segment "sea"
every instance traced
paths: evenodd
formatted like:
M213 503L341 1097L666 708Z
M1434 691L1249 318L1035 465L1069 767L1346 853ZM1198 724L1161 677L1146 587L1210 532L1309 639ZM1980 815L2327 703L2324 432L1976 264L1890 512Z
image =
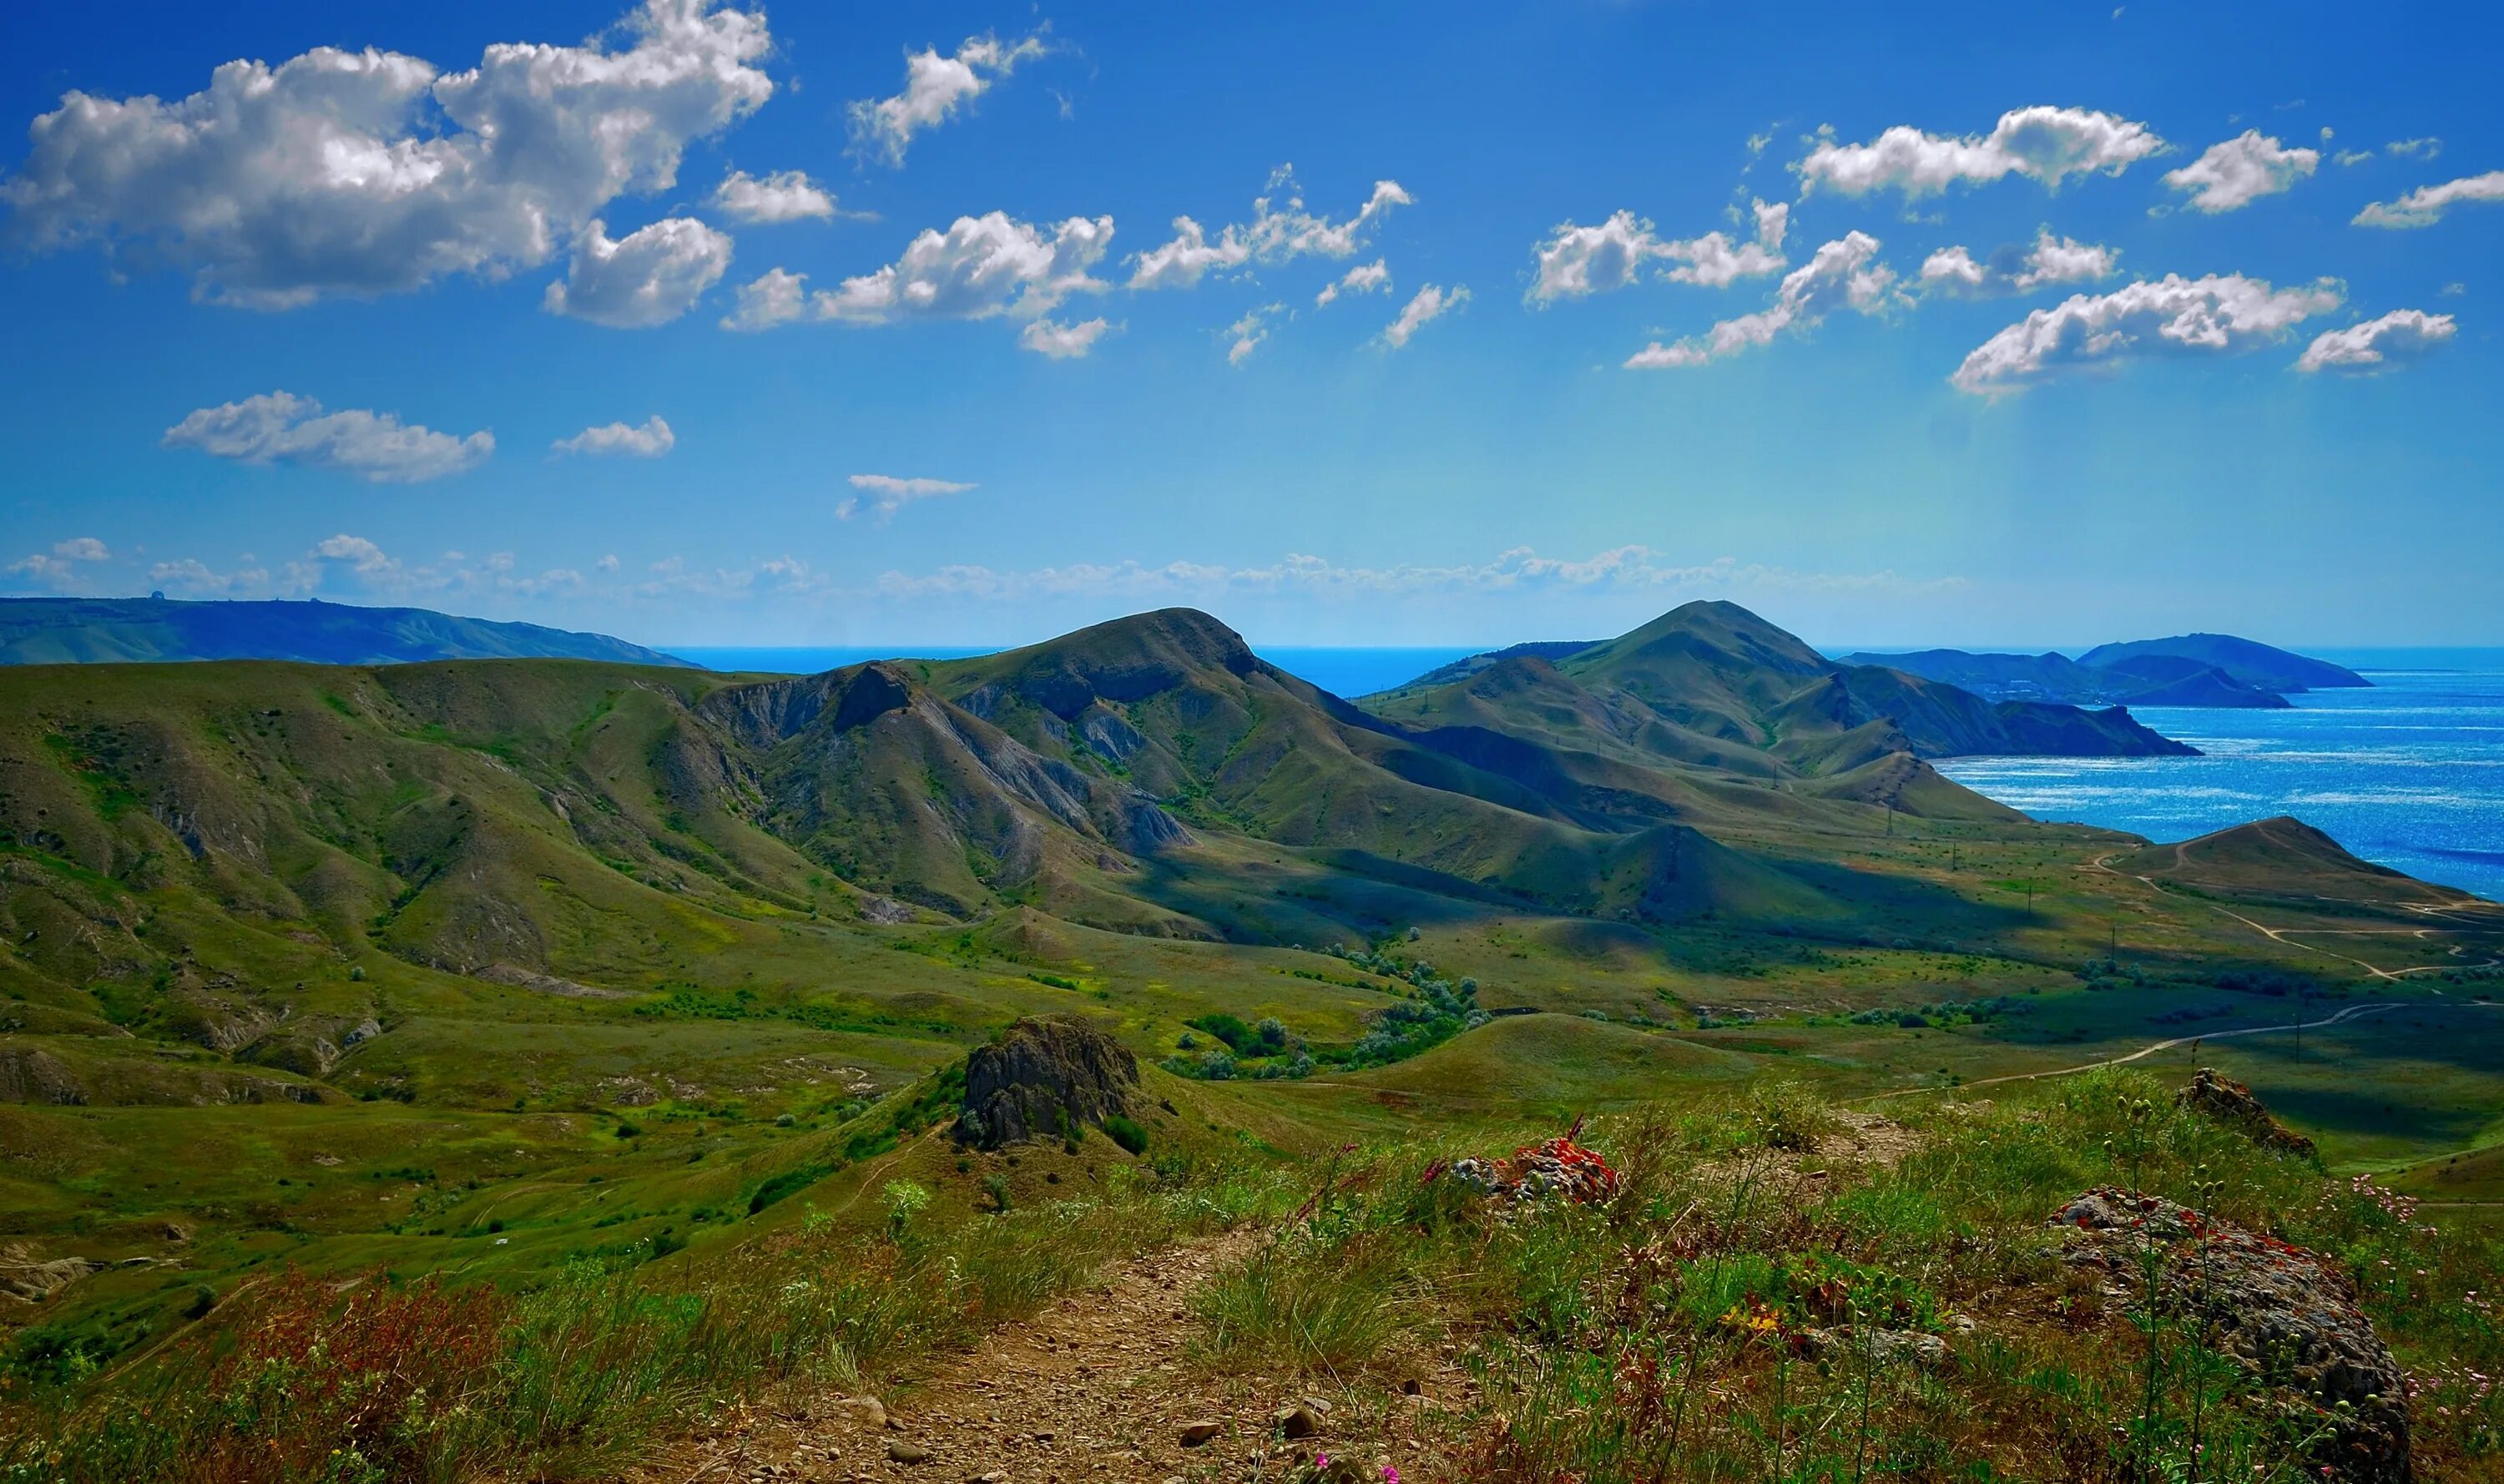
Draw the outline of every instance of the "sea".
M2298 693L2288 710L2133 707L2139 722L2201 749L2200 757L2137 759L1978 757L1942 760L1938 770L1967 786L2040 819L2089 823L2173 843L2248 820L2286 814L2315 826L2363 858L2431 880L2504 901L2504 649L2347 650L2306 651L2359 671L2374 687Z
M1990 797L2043 819L2090 823L2171 843L2257 818L2290 814L2325 831L2355 854L2412 875L2504 901L2504 649L2308 650L2360 672L2374 686L2295 695L2288 711L2143 707L2133 711L2142 723L2202 751L2190 758L2108 759L1973 757L1942 760L1939 771ZM1478 650L1462 647L1277 647L1259 650L1271 663L1338 695L1353 697L1390 688ZM994 650L926 646L907 653L891 647L748 648L676 647L671 652L716 671L806 673L880 658L962 658Z

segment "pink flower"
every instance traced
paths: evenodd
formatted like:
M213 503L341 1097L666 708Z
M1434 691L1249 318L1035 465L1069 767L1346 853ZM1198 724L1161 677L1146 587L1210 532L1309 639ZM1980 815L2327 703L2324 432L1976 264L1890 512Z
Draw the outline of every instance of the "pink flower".
M1399 1472L1395 1466L1385 1465L1382 1469L1382 1474L1385 1484L1399 1484L1400 1478Z

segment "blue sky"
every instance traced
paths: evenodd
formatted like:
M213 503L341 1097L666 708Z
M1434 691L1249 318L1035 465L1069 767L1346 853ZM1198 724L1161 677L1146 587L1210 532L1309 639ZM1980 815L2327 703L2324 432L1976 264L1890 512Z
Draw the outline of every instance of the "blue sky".
M2504 643L2496 267L2504 259L2504 120L2491 105L2500 22L2468 7L2395 10L2024 6L1991 21L1860 7L1565 3L1421 8L625 7L611 4L14 8L0 27L0 305L15 352L0 366L0 590L386 600L612 632L649 643L954 644L1023 640L1128 610L1191 603L1267 643L1473 643L1615 633L1691 597L1729 597L1825 643L2052 645L2206 627L2305 644Z

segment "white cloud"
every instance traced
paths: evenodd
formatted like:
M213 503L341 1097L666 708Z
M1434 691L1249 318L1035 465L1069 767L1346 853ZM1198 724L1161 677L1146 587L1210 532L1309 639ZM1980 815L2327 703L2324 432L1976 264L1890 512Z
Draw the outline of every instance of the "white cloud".
M1018 222L996 210L982 217L959 217L945 233L926 228L913 240L897 262L870 274L847 279L835 290L807 291L804 276L777 268L739 289L736 311L721 322L725 328L752 331L804 319L858 324L887 324L919 319L1040 318L1072 293L1101 292L1108 286L1089 274L1103 257L1115 229L1112 217L1071 218L1050 228Z
M2097 111L2034 105L2005 113L1988 136L1941 136L1897 124L1867 144L1844 145L1823 138L1797 165L1805 192L1822 186L1853 196L1892 188L1911 200L1957 183L1988 184L2014 172L2055 189L2070 174L2116 173L2166 147L2145 125Z
M2504 201L2504 169L2412 190L2390 203L2370 203L2351 220L2354 224L2395 228L2422 227L2438 222L2450 206L2459 202L2484 202Z
M1535 305L1626 288L1638 279L1647 260L1661 259L1679 264L1662 270L1668 280L1723 288L1740 278L1776 272L1788 265L1780 251L1788 228L1789 203L1754 202L1756 240L1738 244L1721 230L1687 241L1659 239L1652 223L1621 209L1595 227L1563 223L1535 251L1539 268L1525 299Z
M1857 230L1818 248L1810 262L1785 276L1766 310L1719 322L1704 334L1665 345L1655 340L1622 363L1627 369L1651 369L1699 364L1764 344L1786 328L1810 329L1831 312L1848 307L1864 314L1881 313L1895 297L1893 271L1874 260L1881 245L1877 238Z
M2456 334L2452 316L2404 308L2348 328L2324 332L2315 338L2295 363L2296 369L2310 373L2327 369L2352 374L2366 374L2393 368L2420 357Z
M655 413L639 427L621 422L587 428L572 437L555 441L551 446L556 453L602 455L626 455L642 458L657 458L670 452L675 446L675 432L663 418Z
M1224 333L1233 338L1227 356L1230 364L1240 364L1270 333L1266 322L1268 317L1282 312L1285 308L1284 303L1272 303L1252 309L1228 328Z
M935 48L906 55L907 81L903 92L884 99L855 101L849 109L855 153L881 157L891 166L901 166L913 136L947 121L961 107L1008 76L1022 62L1044 54L1047 49L1039 33L1006 43L990 33L966 39L953 55L942 56Z
M1072 324L1065 324L1047 319L1037 319L1026 324L1020 332L1019 341L1021 348L1057 360L1085 358L1096 341L1114 328L1103 318L1099 317Z
M2033 244L2007 244L1994 251L1986 261L1977 261L1962 245L1943 248L1928 256L1919 274L1923 290L1970 297L1993 297L2028 293L2046 286L2102 280L2116 271L2119 250L2101 245L2084 244L2055 235L2045 226Z
M310 554L325 561L341 563L362 573L376 573L392 570L399 565L385 554L377 544L365 537L339 534L318 542Z
M2435 137L2421 137L2388 142L2384 148L2391 155L2431 160L2441 153L2444 141Z
M745 331L757 331L798 320L810 314L809 291L805 288L806 276L777 267L736 290L736 308L720 322L723 328Z
M670 189L688 141L715 133L763 105L774 86L756 64L772 48L762 15L713 8L709 0L649 0L624 23L631 47L496 44L471 70L445 74L420 58L380 51L314 50L276 65L234 60L216 69L205 90L168 102L149 95L118 100L75 90L32 123L26 161L0 189L14 215L8 232L18 245L44 251L90 243L130 263L166 262L191 273L195 297L262 309L294 308L328 294L371 294L410 290L451 273L497 276L548 261L574 233L621 193Z
M2240 209L2261 196L2281 192L2316 170L2321 156L2315 149L2283 147L2278 140L2253 129L2210 147L2192 163L2167 173L2162 181L2174 190L2193 193L2189 207L2211 214Z
M154 564L147 571L151 586L188 596L296 596L318 585L318 571L303 564L290 564L276 583L267 569L249 563L233 570L219 572L192 557Z
M2348 167L2362 163L2375 157L2375 152L2369 148L2364 150L2340 150L2332 156L2335 163L2343 167Z
M649 224L614 241L608 238L603 222L595 220L575 240L567 280L547 286L541 306L547 311L616 328L651 328L678 318L723 276L732 257L732 240L725 234L690 218L669 218Z
M2155 355L2231 354L2280 340L2300 321L2338 308L2345 294L2335 279L2278 291L2266 282L2237 274L2187 280L2177 275L2139 282L2103 295L2075 295L2056 306L2034 311L1970 353L1950 379L1959 390L1987 397L2014 393L2064 371L2115 366L2129 360Z
M757 224L772 224L811 219L831 220L838 214L834 196L797 169L758 178L737 171L725 178L712 198L714 207L741 222Z
M1231 271L1254 262L1277 263L1307 254L1337 258L1353 256L1366 236L1394 206L1412 204L1413 197L1394 181L1376 181L1369 198L1353 217L1336 224L1307 211L1290 166L1281 165L1272 175L1263 194L1255 199L1252 223L1226 225L1212 242L1200 223L1187 216L1174 219L1175 238L1131 259L1130 290L1192 288L1210 270Z
M865 510L883 524L907 503L922 500L964 493L976 489L977 485L923 477L900 478L887 474L851 474L847 481L862 494L844 499L835 509L838 519L849 519Z
M1528 547L1509 550L1484 563L1351 567L1318 556L1295 553L1268 565L1243 567L1178 561L1153 567L1133 561L1090 563L1009 572L967 564L923 573L885 572L875 585L876 595L889 599L1023 602L1073 596L1147 600L1191 596L1291 593L1319 597L1443 592L1485 593L1619 590L1649 593L1685 590L1886 593L1911 595L1962 588L1963 578L1907 579L1891 570L1854 573L1819 572L1742 563L1726 556L1697 565L1674 564L1645 545L1626 545L1575 561L1543 557Z
M164 446L195 448L218 457L258 465L284 463L346 471L374 482L420 482L462 472L485 461L494 451L494 435L485 430L462 437L400 422L396 414L352 409L325 415L318 401L280 391L193 411L163 434Z
M1390 273L1384 260L1377 259L1374 262L1352 267L1339 279L1325 286L1316 295L1315 307L1326 306L1344 293L1367 293L1389 288Z
M80 536L56 542L48 553L31 553L18 561L0 568L0 572L17 574L58 591L68 591L80 585L79 565L111 561L113 554L105 542L93 536Z
M1410 299L1394 322L1383 330L1382 338L1393 349L1403 348L1420 328L1468 301L1471 295L1467 287L1456 287L1448 291L1429 283L1423 287Z

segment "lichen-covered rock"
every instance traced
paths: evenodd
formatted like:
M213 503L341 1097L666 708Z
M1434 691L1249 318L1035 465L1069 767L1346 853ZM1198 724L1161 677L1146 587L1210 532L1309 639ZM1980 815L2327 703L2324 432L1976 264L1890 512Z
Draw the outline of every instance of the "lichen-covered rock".
M1134 1055L1106 1033L1072 1018L1028 1018L1018 1021L997 1041L973 1051L968 1057L964 1097L956 1132L959 1141L988 1149L1038 1137L1058 1137L1126 1111L1140 1079Z
M2218 1348L2299 1404L2320 1410L2329 1432L2317 1456L2326 1476L2358 1484L2405 1484L2410 1474L2405 1375L2362 1311L2346 1274L2322 1256L2152 1196L2106 1188L2087 1191L2064 1207L2052 1224L2069 1231L2066 1260L2109 1270L2120 1285L2136 1285L2151 1264L2158 1277L2158 1308L2196 1321Z
M2246 1086L2204 1067L2197 1070L2194 1079L2177 1093L2177 1102L2244 1133L2262 1145L2308 1156L2314 1154L2314 1142L2280 1123Z

